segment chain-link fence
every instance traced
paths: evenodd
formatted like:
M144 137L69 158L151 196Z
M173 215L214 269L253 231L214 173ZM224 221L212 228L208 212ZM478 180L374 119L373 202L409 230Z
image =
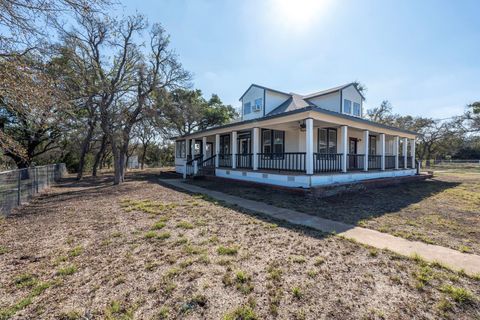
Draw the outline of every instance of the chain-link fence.
M63 177L66 172L65 163L31 167L29 168L0 172L0 215L8 215L12 209L30 200L34 196L49 186L54 184Z

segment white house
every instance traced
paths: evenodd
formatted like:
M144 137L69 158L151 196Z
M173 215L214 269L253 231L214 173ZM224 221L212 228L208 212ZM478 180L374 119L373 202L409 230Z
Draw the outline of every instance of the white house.
M176 138L176 148L175 159L176 171L185 175L204 174L213 174L220 177L292 187L308 188L314 186L353 182L362 180L415 175L415 140L418 133L377 123L364 119L363 114L363 104L364 98L353 83L306 95L287 93L253 84L241 95L242 115L238 121Z

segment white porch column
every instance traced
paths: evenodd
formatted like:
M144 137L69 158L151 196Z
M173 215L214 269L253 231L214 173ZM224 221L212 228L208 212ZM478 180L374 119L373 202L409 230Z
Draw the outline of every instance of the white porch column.
M235 169L236 167L237 161L236 163L237 151L237 131L233 131L231 135L231 143L232 157L231 155L232 161L232 169Z
M407 169L408 165L407 156L408 158L408 140L407 138L403 138L403 150L404 164L404 168Z
M220 144L220 136L221 135L217 134L215 136L215 156L216 154L215 161L215 167L218 168L219 166L219 162Z
M306 174L313 174L313 169L314 171L313 165L314 141L313 122L313 118L309 118L305 120L306 126Z
M347 167L348 147L348 126L341 126L341 136L342 134L341 149L342 155L341 166L342 172L347 172Z
M416 145L416 141L415 139L411 139L410 141L411 145L411 152L412 164L412 168L416 168L415 151Z
M205 160L207 157L207 137L205 136L203 137L202 138L202 151L203 159Z
M259 129L260 128L256 127L254 128L253 129L253 138L252 136L253 142L253 148L252 152L253 162L253 170L258 170L258 155L260 146L259 145Z
M399 137L397 136L394 137L393 152L395 156L395 169L398 170L399 168Z
M195 153L195 141L196 141L195 139L191 139L191 155L193 160Z
M380 143L381 161L381 169L382 171L385 170L385 134L381 133L383 134L380 134Z
M368 167L369 149L369 132L370 131L366 130L363 132L364 146L364 171L368 171Z

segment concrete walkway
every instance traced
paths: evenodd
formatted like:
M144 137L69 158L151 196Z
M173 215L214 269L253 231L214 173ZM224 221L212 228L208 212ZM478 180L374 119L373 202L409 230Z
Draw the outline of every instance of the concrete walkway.
M205 194L215 199L253 211L261 213L276 219L284 220L293 224L301 225L329 233L335 233L342 236L379 249L388 249L399 254L406 256L412 256L416 254L428 261L432 262L436 261L448 266L453 269L458 271L463 270L468 274L473 275L480 274L480 256L472 254L462 253L458 251L440 246L427 244L421 242L408 240L370 229L355 226L314 216L284 208L280 208L260 202L246 199L235 196L185 183L179 179L161 179L160 182L194 193Z

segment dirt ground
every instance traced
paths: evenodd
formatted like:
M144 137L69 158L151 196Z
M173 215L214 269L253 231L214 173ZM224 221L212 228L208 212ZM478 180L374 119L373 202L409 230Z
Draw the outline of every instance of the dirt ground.
M436 173L433 179L377 189L340 195L323 199L316 199L300 194L277 190L267 187L252 187L234 183L224 183L220 184L210 181L195 180L192 183L250 199L263 201L276 206L289 208L325 218L344 222L374 229L412 240L418 240L428 243L441 245L465 252L480 254L480 174L473 172L446 172Z
M336 237L282 223L233 207L227 207L210 199L173 190L158 184L158 174L151 172L129 174L126 184L112 187L109 177L94 180L88 179L79 183L68 180L0 222L0 319L403 319L478 319L480 315L480 278L452 272L438 265L370 248Z

